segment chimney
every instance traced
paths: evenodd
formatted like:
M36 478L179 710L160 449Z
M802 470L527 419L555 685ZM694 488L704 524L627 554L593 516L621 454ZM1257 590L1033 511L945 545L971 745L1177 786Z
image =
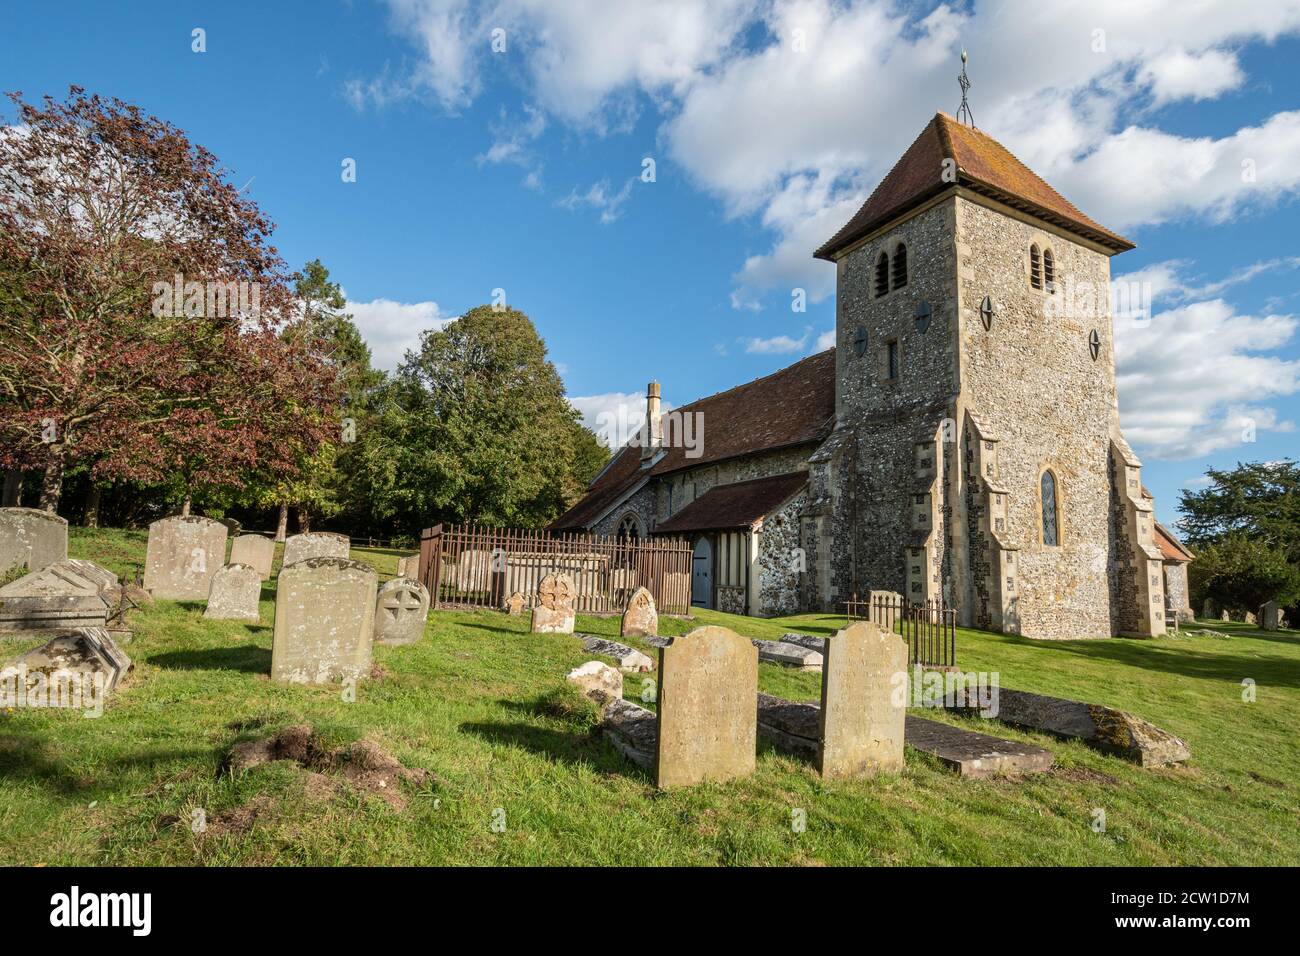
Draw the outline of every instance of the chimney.
M656 381L651 381L648 385L646 403L646 421L642 431L643 438L641 452L642 463L647 462L657 454L663 443L661 414L660 409L660 384Z

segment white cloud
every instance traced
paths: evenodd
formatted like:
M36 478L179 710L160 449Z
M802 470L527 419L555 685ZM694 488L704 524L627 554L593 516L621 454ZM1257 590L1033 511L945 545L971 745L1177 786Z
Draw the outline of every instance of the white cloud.
M804 333L800 338L796 339L786 335L779 335L768 338L743 338L738 341L745 345L745 352L752 354L774 354L781 355L798 353L806 348L812 332L811 328L805 328Z
M479 165L512 164L525 170L524 185L529 189L540 190L543 164L532 144L539 138L546 129L547 121L544 113L532 106L525 104L523 118L512 120L503 106L497 123L492 124L493 144L476 158Z
M640 393L609 392L600 394L569 397L569 402L580 414L584 424L595 432L604 444L613 449L621 447L640 430L645 421L646 397ZM675 406L666 401L661 401L661 412L669 411Z
M833 328L823 332L817 337L812 351L815 353L825 351L836 346L836 330Z
M420 333L427 330L440 330L457 317L443 314L437 303L432 301L406 303L381 298L366 302L347 301L347 310L351 313L362 336L371 349L373 365L386 370L393 370L400 364L407 350L418 350Z
M629 198L637 178L633 177L626 181L620 190L613 192L608 178L593 184L584 192L571 191L569 195L555 203L562 208L573 210L581 208L590 208L599 212L600 223L607 224L617 221L622 212L622 208Z
M1201 100L1214 97L1240 86L1245 78L1233 53L1212 49L1194 55L1180 48L1173 48L1149 60L1142 69L1142 81L1150 86L1156 104L1183 99Z

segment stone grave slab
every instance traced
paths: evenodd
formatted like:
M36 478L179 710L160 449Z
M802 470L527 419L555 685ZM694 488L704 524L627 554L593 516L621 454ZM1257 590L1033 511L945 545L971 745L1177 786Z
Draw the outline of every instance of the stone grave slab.
M655 663L652 658L629 646L594 635L579 634L582 645L589 652L613 658L622 673L645 673L655 669Z
M567 681L578 686L585 696L590 698L603 708L612 701L622 699L623 695L623 675L619 670L600 661L589 661L569 672L566 676Z
M207 601L213 575L224 565L228 530L224 524L199 516L175 516L154 521L150 526L143 586L154 598Z
M45 644L8 661L0 671L0 706L43 706L94 710L101 707L106 697L114 691L122 678L133 664L104 627L80 627L58 633Z
M340 558L317 557L299 561L282 569L278 578L271 679L294 683L321 683L362 679L370 674L377 574L369 565Z
M230 564L219 569L212 579L207 605L203 616L208 619L256 622L260 619L259 608L262 585L261 575L256 568L245 564Z
M424 586L410 578L398 577L386 582L379 590L376 602L375 617L375 641L388 645L413 643L421 639L424 634L430 605L430 595Z
M268 580L271 574L275 548L275 543L272 539L256 534L244 534L235 538L232 543L229 564L243 564L253 567L258 573L261 580Z
M904 763L904 723L906 700L895 693L898 675L906 675L908 654L905 640L873 623L860 621L841 630L826 640L822 688L819 769L824 779L847 778L902 770Z
M632 702L619 698L608 703L603 712L601 727L603 734L622 755L645 770L652 771L654 766L657 734L657 715L652 711Z
M313 558L326 557L348 559L350 552L350 541L346 536L329 532L308 532L291 536L286 540L283 555L282 567Z
M631 595L621 619L620 636L646 636L658 634L658 617L654 599L649 590L639 586Z
M705 626L673 639L661 649L658 681L655 786L665 789L710 781L719 782L752 774L755 766L757 669L758 652L749 640L724 627Z
M751 641L757 649L759 660L792 668L797 670L819 672L823 665L823 655L819 652L799 645L783 642L755 639Z
M505 602L505 608L508 614L512 616L516 616L521 615L525 604L525 597L518 591L514 591Z
M37 571L53 563L67 560L68 525L66 520L56 515L37 509L13 507L0 509L0 574L16 566L25 568L29 571Z
M79 627L104 627L111 610L118 583L116 575L92 562L78 559L68 559L48 565L0 588L0 632L65 629Z

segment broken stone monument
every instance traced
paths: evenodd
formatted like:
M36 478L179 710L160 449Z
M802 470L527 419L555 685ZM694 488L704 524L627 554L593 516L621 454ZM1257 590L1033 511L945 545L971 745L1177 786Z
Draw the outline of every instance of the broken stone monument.
M236 537L232 543L229 564L243 564L253 567L258 573L261 580L270 579L275 548L275 543L272 539L256 534L246 534Z
M367 564L339 558L319 557L306 559L284 567L278 578L271 675L273 680L300 683L321 683L362 679L370 673L377 573Z
M538 587L538 604L532 609L531 633L573 633L575 617L573 602L574 596L574 588L571 576L564 572L554 572L544 576Z
M219 569L212 579L207 605L203 617L210 619L257 622L259 618L259 603L261 595L262 580L258 570L250 565L233 563Z
M106 630L100 627L81 627L59 633L46 643L6 663L0 671L0 707L47 707L98 710L132 665L130 659L121 650Z
M525 604L525 600L523 595L518 591L514 591L505 602L505 608L508 614L512 616L516 616L521 614Z
M57 630L78 627L104 627L112 607L118 583L117 576L90 561L70 559L48 565L0 588L0 631Z
M860 777L882 772L897 772L903 768L906 694L895 693L900 675L905 682L909 651L905 640L873 623L863 621L840 630L825 642L820 719L820 750L818 768L824 778Z
M603 708L612 701L623 699L623 675L619 670L602 662L593 660L585 663L567 674L566 680L577 685L584 695L590 698Z
M178 600L207 600L212 578L224 564L228 530L224 524L204 517L190 515L169 517L157 520L150 525L143 587L155 598Z
M386 582L379 590L376 604L374 640L379 643L396 645L416 642L423 636L430 605L430 597L427 589L421 584L409 578L399 577Z
M755 770L756 752L757 649L745 638L728 629L708 625L671 640L660 652L655 759L655 784L662 789L747 776Z
M328 557L348 559L350 554L350 541L345 535L327 532L309 532L290 536L285 542L282 565L286 567L295 563L317 557Z
M658 634L658 617L654 599L649 590L644 587L638 587L631 595L621 620L620 636L649 636Z
M0 575L15 567L25 568L29 571L37 571L53 563L67 560L68 525L66 520L48 512L29 508L0 508Z

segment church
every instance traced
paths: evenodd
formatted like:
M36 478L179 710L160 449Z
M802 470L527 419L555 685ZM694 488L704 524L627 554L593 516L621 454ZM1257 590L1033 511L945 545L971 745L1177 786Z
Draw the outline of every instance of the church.
M771 374L661 415L658 383L648 386L646 424L552 528L632 536L663 535L688 538L695 546L692 604L751 616L839 610L841 603L874 590L899 592L912 602L939 601L956 608L960 625L1044 639L1161 634L1165 631L1165 572L1151 496L1141 484L1140 463L1120 432L1113 348L1109 258L1135 246L1085 215L986 133L940 112L931 120L854 216L813 254L836 265L836 346ZM699 443L680 442L683 421L698 423Z

